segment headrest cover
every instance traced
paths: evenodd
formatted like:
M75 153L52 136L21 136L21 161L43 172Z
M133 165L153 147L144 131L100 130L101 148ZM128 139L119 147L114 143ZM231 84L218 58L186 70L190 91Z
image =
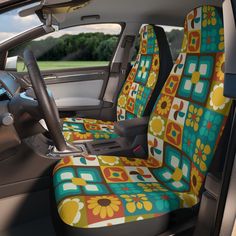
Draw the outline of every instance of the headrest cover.
M221 9L213 6L202 6L191 11L186 17L184 27L184 39L182 47L182 52L189 53L209 53L224 52L224 32L222 18L222 14Z
M151 54L158 53L158 48L157 46L158 44L155 32L154 33L154 28L155 26L150 25L146 25L142 27L140 31L140 45L139 54Z

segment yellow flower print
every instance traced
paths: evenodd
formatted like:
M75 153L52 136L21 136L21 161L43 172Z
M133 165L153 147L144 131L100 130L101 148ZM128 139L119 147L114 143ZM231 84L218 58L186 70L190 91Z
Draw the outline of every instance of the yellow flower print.
M182 201L182 206L186 208L189 208L197 204L198 203L198 199L195 194L187 193L177 193L182 200L183 202Z
M183 37L183 41L181 51L181 53L185 53L187 50L188 36L189 35L185 32Z
M94 135L95 139L109 139L110 137L108 134L104 133L95 133Z
M126 96L122 95L121 95L118 100L118 104L119 106L124 108L126 104Z
M200 190L202 185L203 180L202 179L199 174L198 170L194 167L193 168L191 172L191 184L192 190L194 193L194 194L198 196ZM190 203L188 199L188 204Z
M85 123L92 124L98 124L99 122L99 121L92 119L83 119L84 124ZM81 119L81 121L82 121L82 120Z
M132 166L141 166L143 165L143 161L142 159L134 158L122 157L120 158L125 165Z
M158 183L145 183L147 184L142 183L138 183L138 187L139 185L142 189L143 187L144 192L157 192L161 191L164 192L168 191L167 189L163 187Z
M66 140L67 141L72 141L72 132L63 132L64 137Z
M98 156L98 159L100 159L102 163L109 166L113 166L119 164L119 158L115 156Z
M167 115L171 107L171 99L167 96L162 96L158 102L157 107L156 105L156 110L159 115Z
M222 81L224 80L224 72L225 58L225 54L222 54L218 59L216 63L216 75L219 80Z
M91 198L87 201L88 205L88 209L92 210L93 215L98 216L98 215L103 219L107 217L111 217L110 218L114 216L115 212L118 212L121 204L121 202L117 197L109 196L96 196L98 197L93 197Z
M189 126L193 128L195 130L193 131L198 131L199 127L199 125L200 119L203 113L203 109L201 108L194 107L194 105L190 105L189 108L189 110L188 115L186 121L186 126Z
M152 63L152 70L154 71L158 71L159 69L159 56L158 55L154 55L154 57Z
M152 26L148 25L147 26L147 30L149 38L150 37L154 37L154 31Z
M219 84L221 85L215 85L212 92L211 91L210 98L210 104L216 112L216 110L223 110L228 102L230 101L230 99L223 96L223 92L224 88L223 87L223 83Z
M88 132L87 133L83 133L75 132L73 136L73 141L82 140L92 140L93 138L92 134Z
M157 79L157 74L155 72L151 72L148 79L147 85L148 87L152 87L155 83Z
M61 204L58 209L59 214L62 220L67 224L73 226L79 223L79 222L81 218L81 210L83 209L84 205L84 204L79 198L75 198L71 199L72 198L66 198Z
M207 170L207 166L206 166L205 162L207 159L207 155L208 155L211 153L211 149L209 145L206 145L202 143L200 139L198 139L196 143L195 154L194 152L193 159L195 163L197 163L202 171L206 171Z
M151 119L150 124L150 130L154 135L158 135L161 136L165 129L164 122L164 120L159 116L157 117L155 116Z
M220 28L219 32L220 38L220 43L218 45L219 50L222 50L220 51L224 50L224 28Z
M216 16L215 8L210 6L204 6L203 9L203 21L202 23L203 27L207 27L209 25L214 25L212 26L216 25L217 21Z
M126 203L126 208L128 212L133 213L138 209L138 210L145 209L147 211L151 211L153 207L152 208L152 203L150 202L145 194L138 194L134 195L121 195L121 197L125 199Z
M126 82L126 84L125 84L122 92L127 95L128 94L129 94L132 84L131 82Z

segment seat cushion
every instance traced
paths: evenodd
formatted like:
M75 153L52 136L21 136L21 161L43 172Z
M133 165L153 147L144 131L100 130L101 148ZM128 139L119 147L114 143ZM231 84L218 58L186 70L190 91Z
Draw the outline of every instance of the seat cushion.
M158 173L155 171L160 164L153 159L143 160L139 159L113 156L90 156L66 157L57 164L54 170L54 176L53 180L55 192L55 197L60 218L65 224L79 228L98 228L110 225L116 225L159 217L180 208L191 207L197 203L199 199L191 192L186 192L182 193L169 190L158 179Z
M114 122L104 121L92 119L74 118L66 118L62 120L63 124L63 133L66 140L66 141L71 142L83 142L95 140L106 139L117 138L118 136L114 131Z

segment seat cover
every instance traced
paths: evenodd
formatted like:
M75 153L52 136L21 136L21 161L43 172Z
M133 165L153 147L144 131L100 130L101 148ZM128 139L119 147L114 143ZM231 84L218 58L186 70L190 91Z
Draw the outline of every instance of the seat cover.
M142 117L144 113L156 84L157 83L160 65L159 47L155 31L154 26L150 25L146 25L141 28L140 35L140 45L136 60L133 67L130 72L125 82L118 98L117 115L117 121L141 117Z
M157 27L150 25L146 25L141 28L140 35L140 47L134 64L125 82L118 98L117 115L117 121L121 120L130 119L143 116L154 105L150 101L152 94L159 88L156 86L159 76L160 62L158 41L156 36L155 29ZM66 118L62 120L63 124L63 133L66 140L72 142L82 142L94 140L115 138L119 136L114 133L114 129L113 122L107 122L99 120L76 118ZM169 50L163 57L170 62L171 60L171 56ZM169 75L167 70L165 78ZM159 30L163 30L159 26ZM89 125L93 122L93 126ZM166 38L165 40L167 44ZM163 82L161 82L163 86Z
M190 208L198 203L200 198L200 190L202 186L224 128L230 108L231 101L223 95L224 69L224 41L222 17L221 10L212 6L205 6L194 9L187 15L184 27L184 40L182 50L157 101L150 118L148 136L149 158L145 160L111 156L89 156L67 157L58 163L54 171L54 181L55 197L58 208L59 217L64 224L78 230L87 228L87 236L104 228L103 235L111 235L111 229L117 225L125 225L129 228L128 222L134 222L139 225L139 220L157 219L155 233L159 233L158 219L172 211L182 208ZM146 226L144 235L154 235L149 232L154 229ZM141 235L137 229L132 232L136 235ZM121 236L125 232L120 231ZM92 228L97 230L88 231Z
M118 136L114 131L114 122L97 120L93 119L75 118L65 118L63 121L63 134L65 138L68 142L85 142L93 140L109 139L113 138L117 138Z

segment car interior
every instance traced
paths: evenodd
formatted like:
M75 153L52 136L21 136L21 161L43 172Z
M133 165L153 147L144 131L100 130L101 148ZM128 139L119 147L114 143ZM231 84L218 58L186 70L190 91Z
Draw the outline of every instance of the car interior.
M236 161L236 117L235 108L236 88L236 23L236 0L203 0L192 1L180 0L173 1L167 0L122 0L118 1L108 0L23 0L9 1L5 0L0 3L0 98L0 236L152 236L166 236L175 235L184 236L213 235L236 236Z

